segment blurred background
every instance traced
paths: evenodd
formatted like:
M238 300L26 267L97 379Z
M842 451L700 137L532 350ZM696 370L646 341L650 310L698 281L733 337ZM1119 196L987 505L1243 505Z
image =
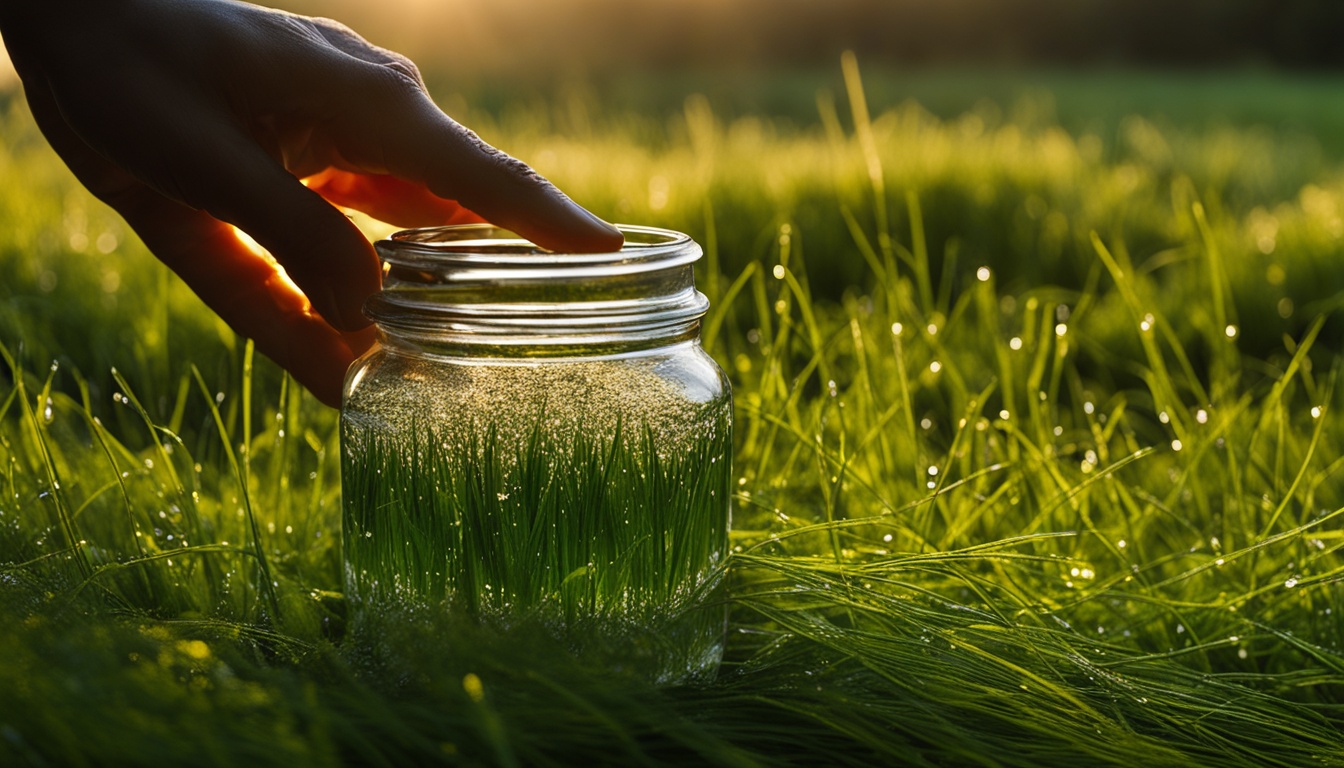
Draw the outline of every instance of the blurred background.
M681 113L687 94L702 94L719 117L760 116L816 125L818 92L844 90L839 64L842 51L854 51L875 110L911 100L938 117L951 118L990 103L1009 111L1026 99L1071 132L1105 131L1124 116L1137 113L1171 119L1183 126L1251 123L1310 134L1333 156L1343 157L1344 109L1335 95L1333 74L1344 64L1344 3L1333 0L774 0L280 0L269 5L344 22L375 43L405 53L421 65L435 97L460 119L498 116L524 107L561 105L576 129L600 113L635 113L662 120ZM0 88L14 84L14 72L0 50Z
M1190 66L1257 65L1320 68L1344 63L1344 47L1337 44L1344 20L1344 4L1330 0L896 0L522 0L395 0L375 4L357 0L291 0L285 8L336 17L434 67L448 67L469 76L599 73L693 67L708 70L828 66L843 49L853 49L865 62L907 65L985 64Z
M868 67L1160 68L1284 68L1313 71L1328 70L1343 64L1344 4L1331 0L887 0L397 0L282 0L268 5L342 20L376 43L406 53L431 72L448 73L464 89L508 82L544 86L581 77L606 82L635 74L686 72L718 75L834 68L841 50L854 50ZM13 79L7 61L0 68L0 82Z
M404 52L431 68L449 68L464 78L612 73L619 70L725 69L829 66L843 49L852 49L867 62L907 65L985 64L1190 66L1241 65L1328 68L1344 63L1344 47L1337 44L1344 25L1344 4L1330 0L902 0L420 0L285 0L262 4L341 20L376 42Z

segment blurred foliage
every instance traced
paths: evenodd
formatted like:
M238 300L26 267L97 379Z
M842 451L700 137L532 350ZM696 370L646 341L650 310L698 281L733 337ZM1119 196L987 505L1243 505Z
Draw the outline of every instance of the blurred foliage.
M1344 21L1344 7L1333 0L909 0L503 0L484 2L408 0L373 6L359 0L281 0L281 8L339 19L382 45L403 51L430 67L469 77L476 74L526 76L555 71L593 75L620 70L671 71L694 68L710 71L745 68L813 67L832 63L843 49L855 50L869 64L1198 65L1273 65L1304 68L1339 67L1344 57L1336 37Z

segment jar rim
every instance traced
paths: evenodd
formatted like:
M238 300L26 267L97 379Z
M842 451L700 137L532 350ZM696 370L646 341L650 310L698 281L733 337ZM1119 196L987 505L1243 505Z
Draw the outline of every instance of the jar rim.
M625 274L673 267L698 260L703 252L687 234L663 228L621 224L615 225L625 238L622 247L616 251L581 253L551 251L540 247L511 231L488 223L471 223L401 230L374 245L385 265L428 270L497 268L509 270L509 274L518 276L518 271L537 272L552 270L571 277L582 271L603 275Z
M626 241L620 251L578 254L547 251L508 230L487 223L403 230L376 244L384 269L383 290L368 299L364 312L391 339L459 347L507 349L532 355L560 348L628 347L677 341L695 335L709 302L695 287L693 265L704 253L698 243L683 233L654 227L618 225Z

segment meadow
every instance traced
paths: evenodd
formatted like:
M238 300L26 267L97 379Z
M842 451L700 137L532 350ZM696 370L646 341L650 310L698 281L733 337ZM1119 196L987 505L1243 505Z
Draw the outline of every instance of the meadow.
M667 80L654 90L572 88L538 98L441 97L451 112L607 219L685 230L706 247L698 284L712 302L702 339L732 380L737 411L727 659L714 682L663 688L586 666L540 637L389 615L377 643L344 643L337 418L236 337L141 247L117 217L82 191L48 149L15 94L0 98L0 555L0 763L7 765L197 764L738 765L1344 765L1344 534L1344 397L1339 390L1344 300L1344 82L1301 76L1041 75L1028 90L969 74L861 78L853 60L827 75L782 77L744 95Z

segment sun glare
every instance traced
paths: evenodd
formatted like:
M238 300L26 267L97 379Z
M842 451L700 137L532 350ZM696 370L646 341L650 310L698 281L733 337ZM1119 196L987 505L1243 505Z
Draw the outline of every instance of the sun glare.
M249 251L272 266L275 272L274 281L278 281L287 290L307 301L305 294L291 279L282 265L262 246L248 234L235 226L229 225L236 239Z
M17 82L17 74L10 59L2 41L0 41L0 89L6 88Z

